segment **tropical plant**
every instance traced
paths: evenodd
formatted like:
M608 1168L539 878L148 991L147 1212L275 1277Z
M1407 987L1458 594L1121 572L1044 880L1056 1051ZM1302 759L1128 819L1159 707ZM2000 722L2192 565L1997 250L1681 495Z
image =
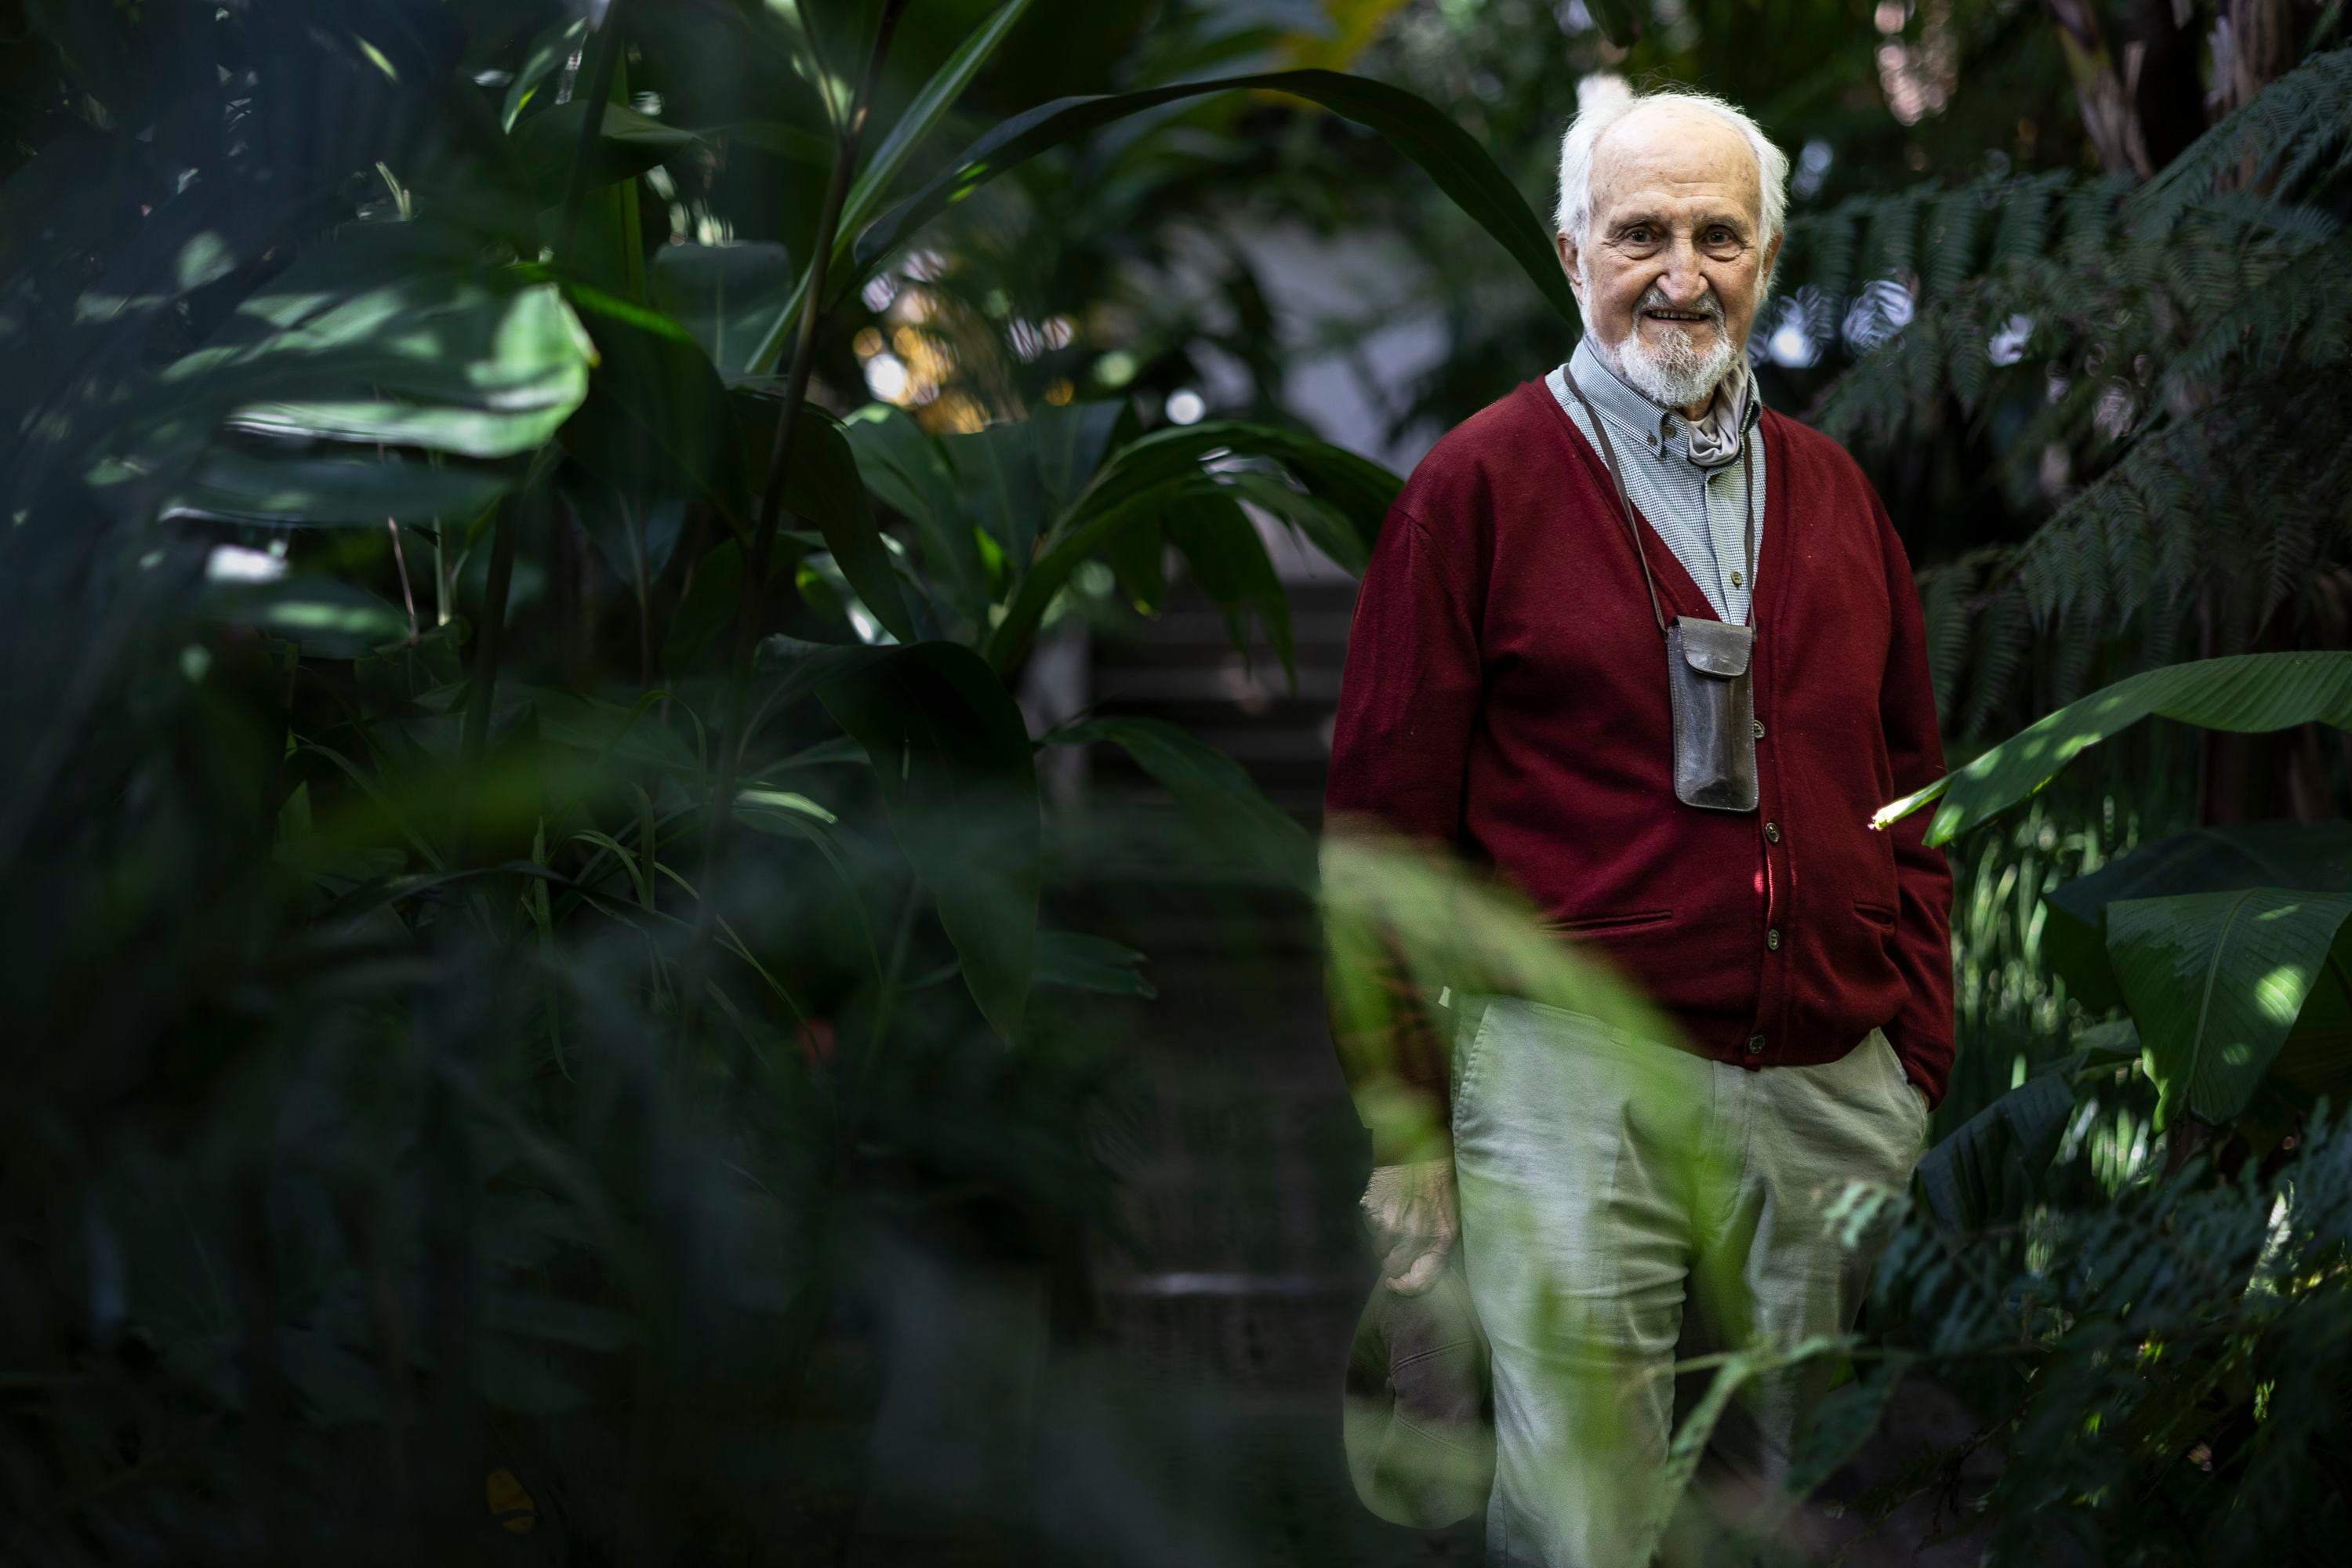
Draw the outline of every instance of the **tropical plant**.
M493 1547L483 1508L592 1554L764 1558L782 1531L836 1534L859 1483L824 1355L894 1236L992 1257L1074 1289L1076 1215L1108 1220L1097 1137L1112 1069L1069 1022L1078 992L1148 993L1141 955L1059 920L1085 880L1086 826L1039 799L1039 745L1121 745L1190 809L1212 860L1312 881L1302 837L1224 760L1172 727L1106 719L1033 736L1014 696L1038 630L1093 595L1158 601L1171 549L1234 620L1286 649L1286 608L1254 516L1360 563L1397 483L1386 471L1288 427L1229 420L1151 429L1124 403L1078 403L961 433L817 400L858 288L959 194L1034 153L1156 103L1253 88L1315 97L1392 138L1529 266L1540 230L1476 145L1412 95L1325 70L1268 73L1039 107L942 160L931 136L1030 8L1011 0L908 85L888 66L904 6L607 5L595 25L538 4L316 3L277 6L25 6L5 59L20 93L0 318L25 366L6 392L0 579L10 676L0 706L11 1068L5 1108L0 1555L51 1561L464 1556ZM726 158L761 171L761 239L722 245Z
M2148 1075L2158 1093L2153 1124L2160 1131L2184 1109L2206 1125L2227 1125L2260 1106L2259 1152L2284 1135L2286 1117L2352 1091L2352 942L2339 942L2352 910L2335 855L2341 826L2320 825L2266 839L2271 854L2190 861L2154 846L2052 895L2063 916L2056 961L2077 999L2093 1007L2129 1006ZM1941 845L2043 785L2083 751L2155 714L2209 729L2256 733L2311 722L2352 731L2352 653L2252 654L2149 670L2072 703L1928 786L1884 807L1873 820L1881 827L1935 803L1926 838ZM1969 1138L2007 1135L2018 1128L2019 1107L1999 1101L1937 1155L1966 1160ZM2073 1108L2039 1084L2016 1090L2040 1106ZM2248 879L2284 859L2300 863L2271 887ZM2032 1125L2047 1132L2049 1115L2036 1112Z

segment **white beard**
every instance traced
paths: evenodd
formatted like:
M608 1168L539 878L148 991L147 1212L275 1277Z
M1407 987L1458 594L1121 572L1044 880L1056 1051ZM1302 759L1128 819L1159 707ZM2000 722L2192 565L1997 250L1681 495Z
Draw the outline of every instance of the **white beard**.
M1638 326L1616 349L1617 369L1627 384L1654 402L1669 408L1682 408L1709 401L1732 367L1738 351L1718 328L1713 345L1703 353L1693 348L1685 333L1677 330L1665 331L1662 345L1654 349L1641 336Z
M1682 408L1707 401L1732 369L1740 353L1717 319L1714 345L1703 353L1693 348L1686 334L1675 329L1664 332L1663 346L1654 349L1641 337L1638 305L1633 329L1622 342L1612 346L1596 331L1589 310L1582 310L1586 332L1627 384L1654 402L1666 407ZM1592 298L1589 273L1583 273L1582 300Z

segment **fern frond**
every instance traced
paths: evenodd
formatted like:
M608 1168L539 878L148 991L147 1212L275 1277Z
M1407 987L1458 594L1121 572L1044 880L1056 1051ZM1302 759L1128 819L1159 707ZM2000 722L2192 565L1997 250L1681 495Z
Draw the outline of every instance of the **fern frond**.
M2315 54L2197 139L2138 193L2134 201L2135 217L2160 230L2178 220L2194 204L2211 195L2224 182L2292 194L2324 157L2352 135L2352 47Z

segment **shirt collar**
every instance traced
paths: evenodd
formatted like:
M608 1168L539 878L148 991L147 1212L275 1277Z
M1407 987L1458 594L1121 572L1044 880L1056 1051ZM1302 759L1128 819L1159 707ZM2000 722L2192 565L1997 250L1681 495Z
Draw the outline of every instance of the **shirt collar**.
M1702 463L1691 451L1691 423L1678 411L1658 405L1626 383L1603 357L1589 333L1579 341L1570 364L1580 388L1600 414L1619 428L1640 434L1650 451L1660 457L1680 456L1702 467L1717 467L1738 457L1747 433L1754 428L1760 416L1760 399L1755 395L1754 380L1744 355L1738 358L1715 395L1717 411L1729 399L1737 401L1742 443L1724 442L1725 455L1713 462Z

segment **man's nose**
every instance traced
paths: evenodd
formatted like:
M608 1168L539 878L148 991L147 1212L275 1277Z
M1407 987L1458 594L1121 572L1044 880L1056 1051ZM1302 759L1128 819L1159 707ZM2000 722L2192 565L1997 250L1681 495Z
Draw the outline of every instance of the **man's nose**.
M1657 283L1673 309L1695 308L1706 295L1710 287L1701 268L1701 258L1695 246L1687 238L1673 242L1663 258L1665 267Z

